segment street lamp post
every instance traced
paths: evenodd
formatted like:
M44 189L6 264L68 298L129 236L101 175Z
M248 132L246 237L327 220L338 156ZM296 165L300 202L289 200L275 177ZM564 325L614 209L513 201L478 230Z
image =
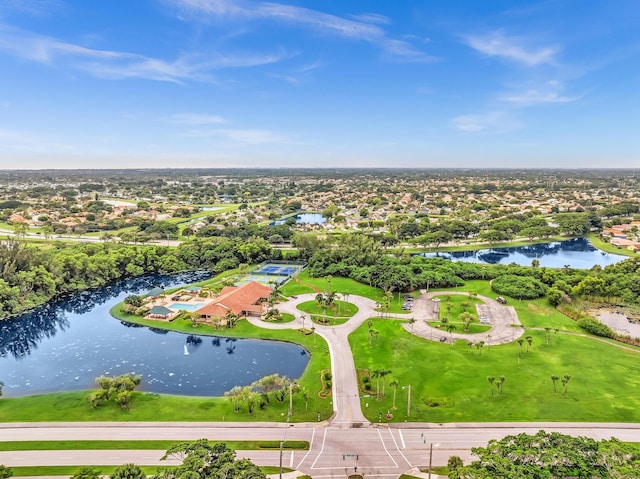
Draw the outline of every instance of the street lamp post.
M408 389L407 404L407 417L410 417L410 411L411 393L411 385L408 385L403 387L403 389Z
M433 451L433 447L434 445L431 441L430 445L429 464L428 479L431 479L432 463ZM441 443L436 443L435 445L437 448L440 444Z

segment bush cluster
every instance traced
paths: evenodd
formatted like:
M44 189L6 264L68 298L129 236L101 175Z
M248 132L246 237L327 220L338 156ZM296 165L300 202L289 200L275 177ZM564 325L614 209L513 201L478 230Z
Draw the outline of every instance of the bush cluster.
M492 290L498 294L520 299L535 299L545 295L547 287L540 281L532 277L521 276L506 274L495 278L492 283Z

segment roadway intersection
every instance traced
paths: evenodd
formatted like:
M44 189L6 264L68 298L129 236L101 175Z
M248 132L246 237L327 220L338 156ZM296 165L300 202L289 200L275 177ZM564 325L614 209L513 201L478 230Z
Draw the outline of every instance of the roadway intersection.
M317 331L328 343L332 362L334 415L329 421L318 423L74 423L0 423L0 441L61 440L136 440L163 439L180 441L204 438L214 441L245 440L306 440L311 444L308 451L283 451L283 466L308 474L314 478L343 478L356 471L368 478L396 478L404 473L429 464L431 450L433 465L444 465L452 454L459 456L467 463L472 459L470 448L485 445L489 440L523 432L532 434L541 429L602 439L616 437L624 441L637 441L640 436L640 424L568 423L466 423L444 424L408 423L381 425L371 424L362 413L354 362L347 336L368 319L376 316L375 303L368 299L351 295L348 300L358 306L359 313L340 326L315 325ZM0 451L0 463L8 466L37 465L118 465L129 462L141 465L169 465L170 461L159 461L165 451L94 451ZM249 320L258 326L276 329L303 327L302 313L296 307L299 303L315 299L315 295L302 295L278 306L281 311L294 314L296 320L285 324L273 324L254 319ZM278 465L280 458L279 450L238 451L238 457L249 458L259 465ZM426 338L429 333L421 323L426 322L417 309L414 314L417 321L414 333ZM500 341L497 333L494 343L506 341L506 337Z

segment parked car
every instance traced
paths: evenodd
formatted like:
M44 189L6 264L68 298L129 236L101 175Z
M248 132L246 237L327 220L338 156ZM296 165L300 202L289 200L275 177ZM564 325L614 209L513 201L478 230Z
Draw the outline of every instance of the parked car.
M496 301L497 301L502 304L506 304L507 302L507 301L504 297L500 296L498 296L497 298L496 296Z

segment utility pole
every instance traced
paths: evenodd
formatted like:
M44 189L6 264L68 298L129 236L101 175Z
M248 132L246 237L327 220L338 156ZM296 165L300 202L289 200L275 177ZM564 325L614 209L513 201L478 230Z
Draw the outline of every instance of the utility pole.
M281 441L280 444L279 466L279 479L282 479L283 469L282 463L283 461L283 449L284 441Z
M430 451L429 464L428 479L431 479L432 461L433 445L432 441L430 444ZM281 453L281 461L282 459L282 451ZM282 471L282 466L280 470Z

